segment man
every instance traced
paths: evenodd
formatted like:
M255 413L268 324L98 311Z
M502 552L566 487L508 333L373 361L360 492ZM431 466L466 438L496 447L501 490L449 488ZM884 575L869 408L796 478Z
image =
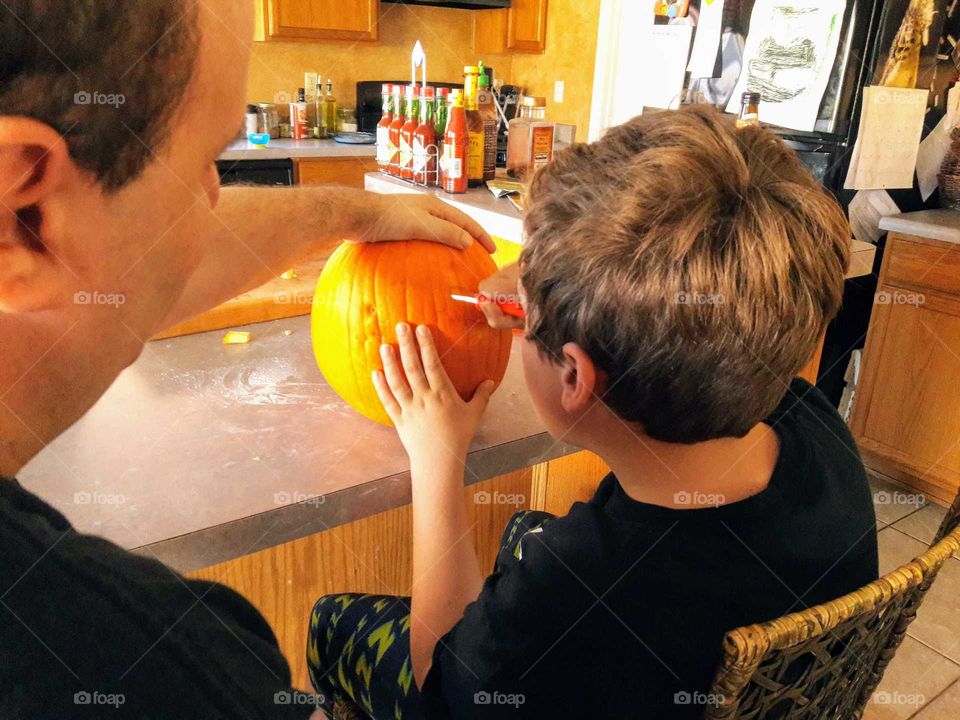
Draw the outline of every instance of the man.
M247 602L224 587L185 580L158 563L127 554L105 541L76 534L65 518L11 479L35 454L82 416L157 332L266 281L307 256L344 238L360 241L423 238L463 247L476 239L492 250L490 238L474 223L442 202L427 198L399 199L340 189L219 188L214 160L236 133L243 111L252 14L249 0L129 0L125 2L6 0L0 4L0 347L0 672L0 718L92 717L215 718L307 717L316 707L289 699L289 669L267 624ZM73 298L83 292L123 295L120 306L79 304Z

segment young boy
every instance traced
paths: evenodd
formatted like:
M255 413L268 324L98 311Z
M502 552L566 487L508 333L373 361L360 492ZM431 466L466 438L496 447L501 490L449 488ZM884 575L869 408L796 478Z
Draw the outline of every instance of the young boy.
M877 577L875 519L865 473L852 438L837 413L814 387L793 377L807 363L840 302L850 234L842 211L778 138L760 128L739 128L713 110L691 109L642 116L609 131L600 142L567 150L535 177L530 192L520 292L527 315L522 357L531 400L552 436L596 452L612 469L589 503L576 503L563 518L536 512L515 517L508 527L493 575L481 579L462 496L465 455L493 387L487 382L465 403L449 385L427 328L400 327L398 349L384 347L384 370L373 379L411 459L414 525L414 585L411 599L352 595L323 597L314 611L308 653L314 685L333 699L350 699L375 718L474 717L701 718L726 632L839 597Z

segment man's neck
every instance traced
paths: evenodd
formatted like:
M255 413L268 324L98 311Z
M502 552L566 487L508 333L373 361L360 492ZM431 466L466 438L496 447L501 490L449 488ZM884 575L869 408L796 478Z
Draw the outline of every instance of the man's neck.
M4 348L3 361L0 365L0 475L13 478L29 460L81 417L110 385L121 370L134 360L142 347L120 326L93 323L89 308L83 307L73 313L49 311L19 314L0 314L0 347Z
M726 438L691 444L666 443L652 439L619 422L619 428L610 426L596 451L610 466L627 495L637 501L677 509L692 509L730 504L762 492L769 483L779 456L779 439L775 431L761 422L742 438Z

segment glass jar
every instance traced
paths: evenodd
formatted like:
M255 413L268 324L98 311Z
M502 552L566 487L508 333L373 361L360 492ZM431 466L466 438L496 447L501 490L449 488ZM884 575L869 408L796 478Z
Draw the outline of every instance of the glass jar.
M508 126L507 173L510 177L523 180L551 161L553 156L554 124L545 120L546 98L526 96L522 98L519 116L510 121Z
M342 133L354 133L358 131L358 126L355 107L340 107L337 111L337 132Z

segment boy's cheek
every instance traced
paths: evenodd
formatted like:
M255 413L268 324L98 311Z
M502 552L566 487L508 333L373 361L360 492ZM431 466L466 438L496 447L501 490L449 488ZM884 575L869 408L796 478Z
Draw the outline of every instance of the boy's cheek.
M550 434L556 437L563 434L567 428L566 417L560 402L560 385L558 369L542 357L533 341L524 338L521 355L527 388L534 408Z

